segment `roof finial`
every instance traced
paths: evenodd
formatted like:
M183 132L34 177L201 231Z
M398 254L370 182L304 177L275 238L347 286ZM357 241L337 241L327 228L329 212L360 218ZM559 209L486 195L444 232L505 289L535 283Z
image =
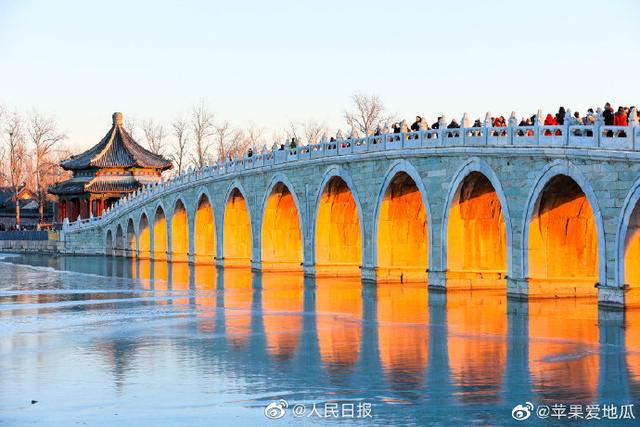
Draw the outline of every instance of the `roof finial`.
M123 114L120 112L114 112L112 116L113 121L113 125L117 125L121 126L123 123Z

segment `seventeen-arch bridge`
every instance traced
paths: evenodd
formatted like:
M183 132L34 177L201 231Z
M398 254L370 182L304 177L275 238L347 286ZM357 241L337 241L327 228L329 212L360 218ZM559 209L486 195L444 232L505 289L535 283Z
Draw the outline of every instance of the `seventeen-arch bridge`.
M228 267L244 266L259 270L301 270L310 275L359 276L366 281L423 281L434 287L463 287L492 286L506 283L509 296L596 296L602 305L629 305L640 285L640 128L635 118L630 126L547 126L444 129L346 139L282 150L273 150L195 170L148 187L122 200L100 217L64 225L65 251L212 264Z

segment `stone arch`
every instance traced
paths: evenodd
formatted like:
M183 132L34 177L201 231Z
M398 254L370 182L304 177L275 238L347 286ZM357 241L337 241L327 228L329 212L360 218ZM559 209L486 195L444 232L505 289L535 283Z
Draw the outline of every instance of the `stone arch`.
M178 195L174 201L170 224L171 222L171 244L170 248L172 261L181 262L187 262L189 259L189 231L187 206L182 196Z
M213 208L212 199L207 188L201 188L196 199L194 222L194 260L196 263L209 264L213 264L217 255L216 242L216 231L215 214Z
M137 235L133 218L129 217L127 221L126 232L126 239L125 243L127 256L132 257L137 257L137 245L138 247Z
M251 206L248 200L247 195L241 184L236 179L229 187L225 196L225 202L222 221L223 221L223 249L224 265L227 266L249 267L251 265L253 242Z
M152 241L151 230L151 226L146 212L142 211L139 218L138 223L138 257L142 259L147 259L151 257L151 245Z
M109 256L113 256L113 234L112 232L109 228L106 232L105 241L105 254Z
M300 270L303 260L304 244L303 219L298 198L290 181L282 174L276 174L272 178L263 198L262 207L261 246L261 261L263 270L281 270L296 271Z
M627 195L622 206L617 230L616 241L616 285L621 285L625 284L629 285L631 291L625 295L625 305L636 304L640 295L640 292L634 292L640 290L640 178L638 178Z
M359 269L364 263L365 234L362 207L357 190L350 176L341 167L331 167L325 173L318 189L312 227L312 250L316 273L320 275L328 274L332 275L355 276L360 275ZM340 217L343 221L341 225L331 221ZM335 201L339 203L333 213ZM332 193L330 185L335 186Z
M544 287L535 285L537 277L532 278L530 256L544 257L551 266L545 266L549 279L549 269L555 275L557 268L552 264L559 261L563 268L575 268L589 264L589 257L598 263L593 276L599 283L606 284L606 253L604 227L602 215L597 198L589 182L579 169L569 162L560 160L548 164L537 179L529 195L525 210L521 253L523 269L523 277L529 279L529 294L534 295L538 292L545 294L552 292L557 296L564 294L579 296L583 295L594 296L596 292L589 274L580 276L583 272L568 272L567 277L562 276L563 282L570 278L583 283L572 287L567 284L554 288L548 284ZM568 260L563 256L549 257L548 250L531 248L532 242L531 230L534 217L540 213L553 212L551 219L569 215L575 219L564 218L564 233L549 233L547 229L538 224L536 239L535 244L541 239L542 244L546 244L542 232L547 231L548 238L560 235L569 239L569 228L580 225L579 220L584 224L581 231L570 234L575 239L580 238L585 239L578 246L595 246L595 254L587 253L582 256L587 259ZM556 212L564 201L561 197L552 197L557 186L565 188L566 196L574 198L564 203L567 212ZM542 196L551 191L551 195L541 207ZM592 219L593 225L588 224Z
M153 211L154 212L153 221L153 237L152 235L153 242L153 260L166 260L168 248L168 230L166 213L167 211L161 201L155 207Z
M123 228L121 224L119 222L116 228L115 251L115 255L118 256L124 256L125 247L124 238Z
M477 158L472 158L463 164L456 172L449 186L443 214L443 225L441 230L442 260L442 268L452 277L479 278L500 278L513 274L512 257L512 225L507 200L499 178L489 164ZM451 257L450 250L461 255L455 258Z
M372 265L376 267L378 281L400 280L405 281L426 281L426 272L432 259L432 223L430 207L425 186L417 170L407 160L399 160L392 163L385 174L385 178L378 193L374 216L372 239ZM400 227L405 232L400 234L406 238L398 240L392 237L400 232ZM419 255L411 254L411 250L416 251L416 244L419 248ZM413 217L404 222L407 211ZM381 217L387 218L381 226ZM384 254L380 253L382 249L387 249ZM386 241L383 243L378 241L382 238ZM392 189L400 184L400 188Z

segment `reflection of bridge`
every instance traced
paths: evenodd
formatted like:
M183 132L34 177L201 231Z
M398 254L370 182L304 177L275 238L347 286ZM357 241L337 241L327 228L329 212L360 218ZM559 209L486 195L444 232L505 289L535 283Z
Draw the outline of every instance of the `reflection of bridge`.
M162 386L162 371L167 369L166 357L179 361L172 369L175 375L194 372L207 378L212 370L239 381L241 391L268 402L275 393L292 390L291 399L314 395L320 390L338 401L343 396L374 401L390 398L421 404L407 406L405 410L422 417L453 416L461 403L480 405L478 411L486 411L486 404L496 405L499 414L508 414L516 401L579 403L603 401L625 403L638 394L639 363L638 352L638 311L614 312L598 309L590 303L563 300L505 301L504 293L495 291L455 292L428 292L425 287L389 284L362 287L357 280L303 279L302 274L252 273L246 269L217 270L214 266L147 260L64 258L42 260L47 266L114 277L101 288L90 288L96 294L72 299L86 314L108 312L107 318L132 313L145 321L133 322L124 336L117 332L94 337L113 368L115 379L133 389L137 373L157 374ZM63 274L60 285L66 292L86 289L77 275ZM100 303L105 290L129 291L107 306ZM87 338L67 333L69 350L76 348L73 341ZM197 393L186 393L192 405L198 401ZM26 302L33 303L33 295L21 296ZM46 304L50 295L39 295ZM81 304L86 299L96 304ZM156 308L140 311L143 306ZM383 412L389 405L378 406Z
M640 210L635 209L640 193L640 129L636 121L630 127L592 126L551 126L445 129L340 140L288 150L269 151L184 174L123 199L102 217L64 226L65 249L71 253L101 253L145 258L280 270L303 269L307 274L357 276L370 281L427 281L436 287L479 282L475 279L506 280L509 295L596 295L602 304L620 305L629 302L635 286L640 284Z

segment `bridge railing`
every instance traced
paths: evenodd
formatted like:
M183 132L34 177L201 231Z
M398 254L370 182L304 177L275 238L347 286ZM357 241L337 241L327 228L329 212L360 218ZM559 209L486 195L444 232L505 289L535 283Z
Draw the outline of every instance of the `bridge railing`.
M118 216L122 210L136 207L158 194L199 180L217 176L224 176L245 171L272 167L278 165L315 160L321 158L358 155L373 152L403 150L420 150L441 147L516 147L520 148L553 147L613 150L635 152L640 152L640 127L635 112L630 126L606 126L600 121L592 125L576 125L568 123L564 125L544 125L537 123L530 126L513 126L499 127L491 126L430 129L425 129L403 133L393 133L336 139L329 141L325 140L316 144L296 147L276 146L269 150L231 160L227 160L196 170L190 169L181 174L154 184L148 185L121 199L100 217L94 217L69 223L66 219L63 229L70 230L94 226Z

